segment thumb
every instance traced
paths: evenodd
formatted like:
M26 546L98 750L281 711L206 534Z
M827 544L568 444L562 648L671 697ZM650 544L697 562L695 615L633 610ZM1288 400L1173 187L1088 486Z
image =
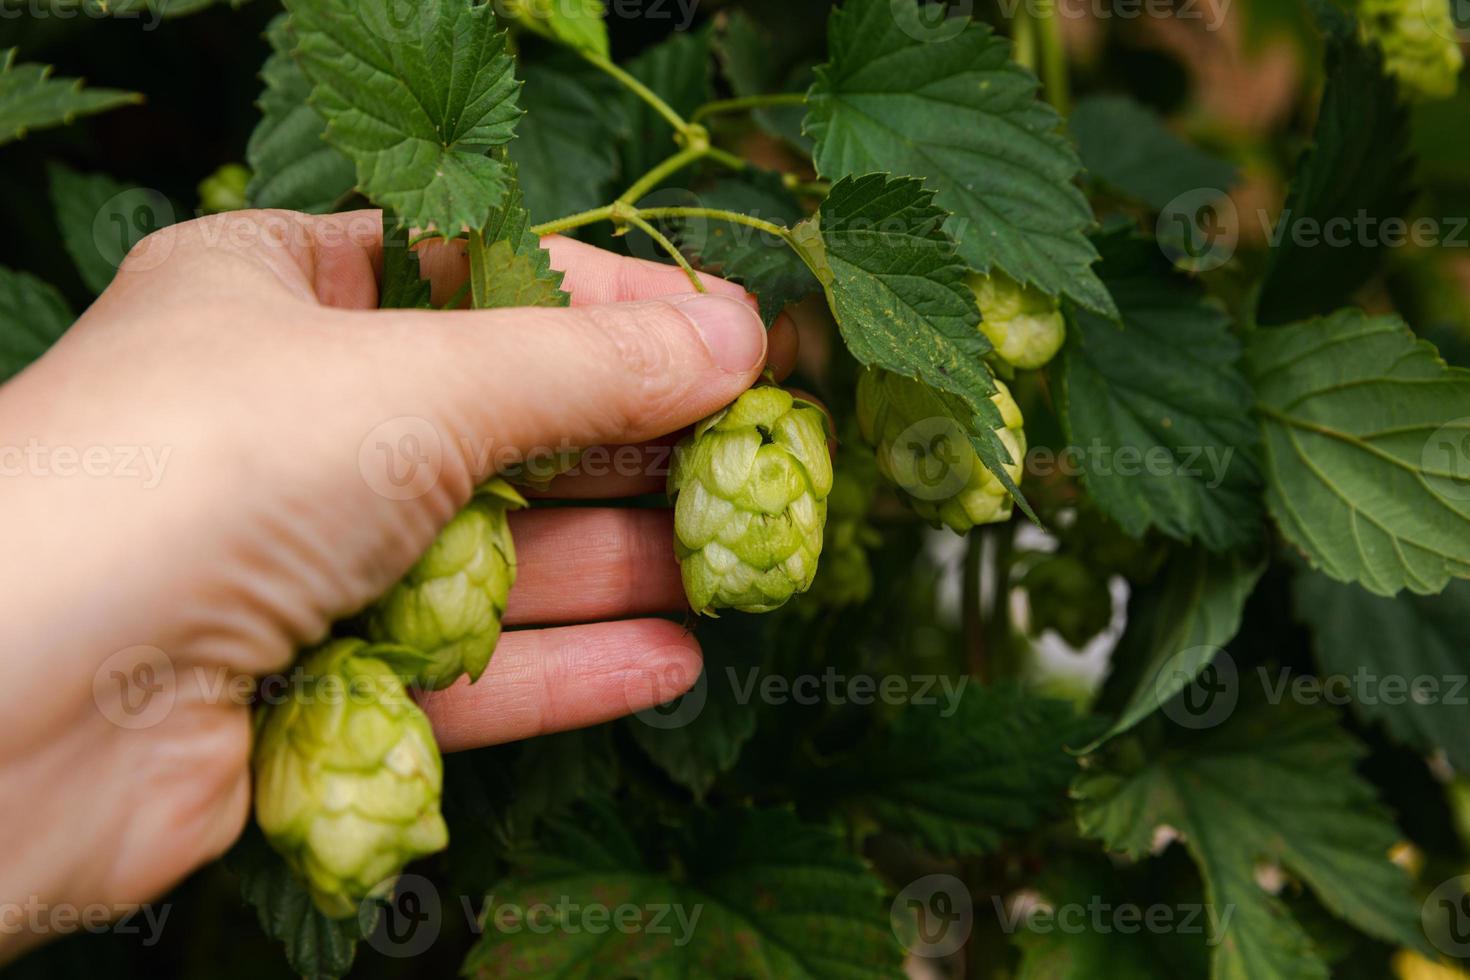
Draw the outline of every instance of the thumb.
M558 309L530 308L488 311L382 311L338 314L359 321L342 333L360 358L365 345L380 369L372 373L380 382L371 403L382 424L402 419L422 437L395 444L420 450L438 448L444 459L427 470L462 467L475 481L526 458L598 445L642 442L684 427L730 403L757 379L766 359L766 332L756 313L739 299L693 293L653 301ZM381 454L385 465L400 463L388 452Z

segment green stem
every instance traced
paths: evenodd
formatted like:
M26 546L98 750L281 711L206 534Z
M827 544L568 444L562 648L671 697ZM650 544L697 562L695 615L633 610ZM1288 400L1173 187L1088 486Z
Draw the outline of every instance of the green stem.
M694 139L691 144L661 162L642 176L616 200L621 203L632 204L668 177L707 155L711 149L706 139Z
M469 279L472 307L476 309L483 309L486 305L485 287L488 282L489 269L488 256L488 245L482 232L478 230L471 230L468 234L467 252L469 260Z
M1066 54L1061 35L1060 18L1053 8L1049 13L1041 17L1039 23L1039 42L1041 74L1047 99L1060 114L1065 115L1070 111L1070 80Z
M792 242L789 230L779 225L737 212L725 210L694 207L660 207L662 208L639 209L637 213L646 218L693 217L700 217L712 220L720 220L755 228L777 236L788 242Z
M586 50L580 50L581 57L615 79L645 102L663 117L678 133L686 133L689 128L689 123L655 93L635 77L605 57Z
M805 95L801 93L775 93L713 101L698 108L691 117L691 122L697 122L711 115L739 112L751 109L776 106L799 106L805 104Z
M1036 24L1025 3L1018 4L1012 23L1013 60L1018 64L1035 72L1037 64Z
M530 227L529 231L538 236L557 234L600 221L611 219L614 209L614 205L607 205Z
M706 293L707 289L698 274L689 263L677 246L650 223L636 213L626 216L627 222L645 232L668 253L685 273L697 292Z
M749 165L743 158L717 147L711 146L708 151L707 158L732 170L741 171L746 169Z

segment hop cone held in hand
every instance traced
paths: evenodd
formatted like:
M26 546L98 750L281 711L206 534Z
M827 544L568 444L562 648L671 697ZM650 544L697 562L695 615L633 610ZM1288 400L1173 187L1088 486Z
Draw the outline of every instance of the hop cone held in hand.
M285 699L265 707L258 723L253 759L256 819L267 839L305 883L320 912L335 919L354 915L363 899L388 893L405 863L446 847L448 834L439 810L443 765L427 718L409 697L400 676L361 640L336 640L304 656L290 680Z
M505 481L497 478L480 487L472 500L440 533L429 549L399 584L375 603L368 615L368 630L372 640L410 647L425 655L429 661L412 680L426 689L439 689L450 685L463 673L475 681L484 670L499 639L506 602L515 578L515 553L507 516L509 510L526 506L524 499Z
M824 411L774 386L761 386L747 391L729 407L702 421L678 448L667 488L675 506L676 553L691 608L708 615L723 607L752 612L770 612L810 586L817 569L833 472L827 444L828 431Z
M1033 370L1044 366L1056 355L1065 338L1065 322L1057 301L1031 286L1023 286L998 270L990 275L972 274L968 282L982 314L981 328L994 347L996 356L1016 369Z
M963 535L975 526L1009 520L1014 500L977 455L957 415L958 408L925 384L870 367L860 376L857 393L857 413L864 439L875 448L879 471L902 492L917 514L937 527L942 524ZM1026 444L1021 412L1004 383L996 381L998 391L991 400L1001 412L1002 426L995 431L1013 461L1003 468L1019 486Z

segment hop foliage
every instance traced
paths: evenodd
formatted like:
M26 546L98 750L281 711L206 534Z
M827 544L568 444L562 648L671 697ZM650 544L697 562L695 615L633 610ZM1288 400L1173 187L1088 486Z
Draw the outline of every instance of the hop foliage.
M873 575L867 552L882 541L877 531L869 524L868 517L879 476L872 454L864 447L845 441L837 456L824 536L823 555L809 594L809 600L816 605L834 608L862 603L868 599L873 590Z
M727 408L702 421L678 449L667 487L675 508L676 553L690 607L708 615L723 607L749 612L769 612L812 585L822 548L828 496L833 488L833 472L827 444L828 428L823 410L772 385L750 389Z
M505 481L497 478L482 486L471 501L440 533L431 546L400 583L375 603L368 615L369 634L374 640L409 647L425 655L428 661L411 679L428 690L446 687L465 674L475 681L485 669L499 638L508 596L515 579L515 550L508 523L508 510L526 506L524 499Z
M863 373L858 382L857 413L864 438L875 448L880 473L899 489L917 513L936 527L942 524L963 535L977 525L1007 521L1012 514L1013 498L974 452L953 404L927 385L887 372L869 369ZM1004 383L996 381L997 391L992 400L1004 421L997 433L1012 459L1005 467L1012 480L1020 485L1026 444L1021 412Z
M447 846L447 829L439 811L443 767L428 719L411 700L402 681L387 659L395 654L356 640L337 640L305 655L288 681L285 699L265 707L258 720L253 760L256 818L268 841L303 880L320 912L335 919L355 914L363 900L388 894L404 864Z
M1359 13L1364 35L1383 49L1387 71L1398 78L1402 87L1409 95L1423 99L1449 98L1455 94L1464 59L1457 37L1457 30L1447 0L1363 0Z

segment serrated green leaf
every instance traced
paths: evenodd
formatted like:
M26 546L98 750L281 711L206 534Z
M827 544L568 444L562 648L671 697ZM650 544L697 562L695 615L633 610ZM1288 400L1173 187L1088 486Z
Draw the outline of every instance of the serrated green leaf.
M1174 135L1154 111L1125 95L1093 95L1078 101L1067 122L1090 178L1159 210L1186 192L1208 189L1224 192L1234 185L1239 177L1235 167Z
M1241 347L1231 333L1229 316L1206 301L1201 290L1172 272L1157 246L1124 233L1102 239L1104 259L1099 271L1121 309L1122 325L1081 310L1072 310L1061 369L1062 423L1084 482L1097 505L1129 534L1138 538L1151 526L1181 541L1197 540L1216 552L1249 545L1260 537L1262 522L1254 449L1257 435L1248 415L1252 390L1237 366Z
M575 49L590 52L605 58L609 55L609 39L604 17L604 0L508 0L508 12L519 23L530 30Z
M603 725L536 737L522 743L514 765L514 798L505 815L513 833L526 834L541 820L560 812L575 802L611 793L618 784L619 764L612 740L614 725Z
M698 219L681 222L674 236L681 248L702 267L745 286L758 297L762 317L769 325L788 305L821 290L821 286L808 267L781 238L750 227L722 221ZM724 177L698 192L701 207L737 212L785 227L796 224L805 217L797 199L786 189L775 172L753 169L736 176Z
M409 229L396 227L391 215L384 211L383 218L383 269L379 294L379 307L383 309L433 309L431 282L423 278L417 252L409 246Z
M1470 716L1464 679L1470 676L1470 582L1456 581L1438 596L1402 595L1393 599L1366 595L1356 586L1339 584L1319 574L1303 573L1294 582L1294 607L1298 618L1313 628L1315 653L1323 676L1352 679L1353 709L1364 721L1380 721L1392 737L1420 751L1443 750L1457 772L1470 772Z
M550 268L549 253L540 247L540 238L530 232L530 217L522 205L515 164L509 166L510 186L503 204L497 207L482 231L471 231L469 249L471 295L476 309L535 306L562 307L569 305L570 296L560 289L564 275Z
M1336 15L1328 31L1328 75L1312 145L1301 160L1282 215L1273 234L1281 237L1274 245L1258 302L1257 320L1264 324L1278 325L1329 313L1343 305L1377 270L1384 248L1384 221L1402 216L1413 198L1410 119L1395 82L1383 72L1381 52L1358 38L1345 17ZM1297 241L1298 230L1311 236Z
M962 417L978 456L1029 515L1031 511L1003 466L1010 455L993 431L1001 426L1000 414L989 398L998 389L982 358L992 349L979 327L979 310L966 282L968 271L942 227L948 214L933 204L933 195L920 181L877 174L839 180L814 216L792 230L794 244L822 284L849 351L860 362L914 378L957 399L963 406Z
M8 380L45 352L73 324L74 315L61 295L56 289L33 275L0 267L0 382Z
M808 61L793 61L783 50L782 40L762 28L745 9L736 9L730 13L721 30L714 37L714 50L734 93L737 97L749 97L782 92L805 92L812 83L814 66ZM789 143L806 154L812 153L813 141L801 130L806 111L803 105L758 107L752 111L751 118L766 132Z
M97 219L107 204L136 186L122 183L104 174L81 174L59 163L53 163L48 169L50 195L64 246L72 259L84 284L95 294L100 294L110 283L116 271L116 264L103 254L95 239Z
M270 937L283 943L288 961L299 977L326 980L344 976L350 969L355 955L357 942L376 926L377 915L336 920L325 917L315 907L310 896L276 852L271 849L252 822L241 838L224 857L225 865L239 877L242 897L256 909L261 927Z
M252 207L296 210L312 213L327 213L354 188L356 172L353 162L342 151L324 141L327 121L307 102L312 87L291 53L296 44L286 13L273 18L265 33L273 51L259 72L265 86L257 103L263 115L251 134L245 154L253 175L246 194Z
M1171 730L1167 746L1157 744L1142 765L1124 770L1101 758L1073 787L1081 832L1138 861L1150 855L1157 827L1177 830L1205 881L1207 900L1218 912L1211 976L1217 980L1327 980L1328 967L1280 898L1262 889L1255 878L1258 864L1271 861L1305 882L1332 913L1379 940L1422 947L1418 903L1411 894L1409 877L1387 858L1399 835L1371 786L1353 769L1365 750L1338 726L1331 710L1288 703L1270 705L1254 691L1223 726L1200 734Z
M717 778L735 765L757 726L756 706L741 696L741 685L758 666L752 663L751 652L763 650L763 626L758 617L726 617L701 623L698 632L704 655L704 670L694 689L666 705L628 719L624 724L644 753L674 780L691 791L697 798L703 798Z
M1117 707L1118 717L1098 744L1132 728L1189 685L1239 631L1246 602L1266 568L1266 563L1237 554L1214 556L1200 547L1177 552L1150 586L1135 591L1130 597L1126 631L1112 655L1112 670L1102 700Z
M481 228L503 198L507 185L504 163L486 154L486 149L510 142L521 111L516 104L518 82L490 4L451 0L404 5L391 0L290 0L287 4L297 36L296 59L313 84L312 103L327 121L326 138L355 161L358 190L396 215L403 224L453 237L465 228Z
M959 243L961 258L981 273L997 267L1053 296L1062 295L1104 315L1114 315L1113 301L1091 268L1098 255L1084 232L1094 221L1087 199L1074 183L1082 167L1054 109L1037 98L1036 76L1010 59L1010 43L985 24L950 22L938 36L919 22L920 9L888 0L849 0L829 21L830 62L816 70L817 80L809 92L806 132L816 140L814 157L820 174L833 179L874 172L921 177L936 193L936 203L956 216L949 229Z
M23 138L28 131L71 123L75 118L141 102L141 94L106 88L84 88L82 79L52 77L50 66L31 63L16 63L17 48L0 49L0 144Z
M623 93L611 79L570 55L541 62L527 62L523 56L519 69L524 82L519 101L527 113L517 126L517 138L508 147L509 158L517 164L526 206L535 221L545 221L597 207L614 197L611 186L620 169L618 141L628 130Z
M736 808L693 812L684 831L658 835L674 847L674 854L644 855L632 832L610 805L599 805L551 822L537 850L521 854L516 872L491 889L485 931L464 964L466 977L571 980L632 975L649 980L681 980L688 977L767 977L856 980L900 977L900 950L888 925L882 886L833 834L801 823L788 811ZM632 926L614 927L610 913L624 906L638 909ZM495 926L497 914L523 916L514 932ZM537 905L550 906L532 928L525 923Z
M1038 698L1012 686L986 688L964 677L942 679L926 696L935 703L906 705L888 728L817 776L813 796L867 815L888 830L910 838L927 851L946 856L974 856L992 851L1007 837L1031 830L1062 811L1068 786L1079 770L1076 758L1066 750L1083 744L1098 731L1094 720L1078 717L1070 703Z
M1346 309L1329 318L1252 333L1244 366L1254 382L1263 438L1262 460L1268 509L1286 538L1316 567L1340 582L1357 582L1376 594L1390 596L1405 588L1421 594L1440 593L1452 578L1470 576L1470 371L1446 367L1429 343L1416 339L1399 318Z
M647 49L626 63L625 69L664 100L674 110L686 119L700 106L712 98L710 30L706 28L680 33ZM673 130L667 121L645 102L630 92L620 94L624 113L628 121L628 138L621 146L624 177L632 181L678 150L673 138Z

